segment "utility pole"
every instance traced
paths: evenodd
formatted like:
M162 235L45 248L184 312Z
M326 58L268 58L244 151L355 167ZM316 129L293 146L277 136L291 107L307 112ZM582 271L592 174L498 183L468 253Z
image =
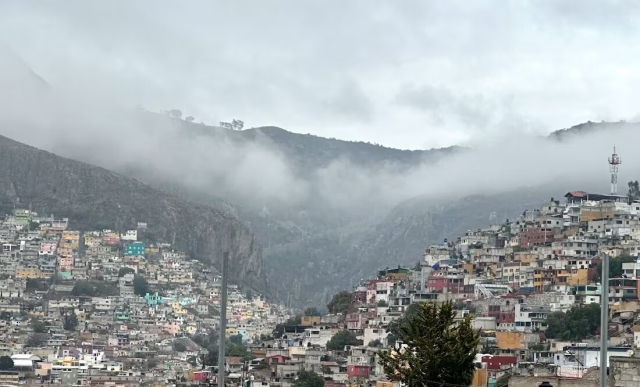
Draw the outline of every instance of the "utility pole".
M222 286L221 293L220 316L220 322L219 349L218 370L217 377L218 387L224 387L225 375L225 362L226 326L227 299L228 277L228 261L229 255L228 251L223 253L222 272Z
M601 330L600 339L600 387L607 387L607 364L608 334L608 312L609 304L608 306L609 278L609 258L607 254L603 254L602 261L601 284L601 298L600 302L601 308L601 319L600 324Z

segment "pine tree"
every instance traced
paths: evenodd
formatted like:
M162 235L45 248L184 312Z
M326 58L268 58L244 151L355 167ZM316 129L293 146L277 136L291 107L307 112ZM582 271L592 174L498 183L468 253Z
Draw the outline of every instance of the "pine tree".
M455 321L456 312L451 301L441 304L421 303L415 313L401 321L398 331L398 344L395 350L389 351L379 350L380 362L388 378L394 381L399 381L410 387L428 387L454 385L471 385L475 369L474 360L479 342L479 332L471 327L472 316L468 315L459 321Z

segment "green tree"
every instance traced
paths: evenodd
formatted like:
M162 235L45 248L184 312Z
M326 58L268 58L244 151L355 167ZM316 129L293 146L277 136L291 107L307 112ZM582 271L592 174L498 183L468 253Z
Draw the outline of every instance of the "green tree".
M248 361L253 359L253 355L249 351L246 345L242 343L239 344L227 341L226 346L226 352L225 352L227 356L231 356L242 357L244 361Z
M623 263L628 263L635 262L636 258L629 255L624 254L617 257L609 257L609 278L616 278L621 277L624 272L622 268ZM601 282L602 262L597 265L595 276L596 282Z
M440 304L420 303L417 312L410 317L402 320L398 330L398 338L406 347L396 351L379 351L380 361L388 378L394 381L399 381L410 387L424 386L430 383L434 385L471 385L475 368L474 360L479 342L479 332L472 328L472 319L470 315L459 321L455 321L456 314L452 301Z
M197 357L195 356L191 356L187 358L187 363L193 367L196 367L198 363Z
M387 302L384 300L379 300L377 304L378 307L384 307L388 306Z
M72 290L72 294L76 296L95 296L95 290L92 284L86 281L77 281L74 285L73 289Z
M373 348L380 347L382 346L382 342L378 339L377 339L370 341L368 344L368 346Z
M389 333L387 337L388 346L393 347L397 340L401 323L415 316L420 309L420 303L415 303L409 305L404 312L403 316L399 319L395 320L388 324L387 329L387 333Z
M40 226L40 222L30 221L29 226L29 230L32 231L38 230Z
M343 350L345 346L350 345L355 345L360 344L356 337L356 335L348 330L342 330L334 335L329 341L326 346L328 350Z
M632 181L628 182L628 196L630 200L639 200L640 198L640 185L637 179L636 181Z
M228 338L229 342L236 344L242 344L243 342L243 336L240 334L236 334L238 335L233 335Z
M43 291L48 290L49 286L46 280L42 280L34 278L28 278L26 282L26 289L29 290L38 290Z
M554 339L577 341L581 341L588 337L596 334L600 321L600 304L589 304L587 305L574 307L566 313L560 312L555 312L548 315L546 320L547 328L545 332L546 337Z
M182 342L179 341L175 341L173 344L173 350L177 352L183 352L187 350L187 349L186 345Z
M119 269L118 273L118 277L124 277L125 275L130 273L135 274L135 270L131 268L127 267L123 267Z
M47 332L46 325L40 320L36 318L33 318L30 322L31 327L35 333L45 333Z
M208 350L212 350L217 351L218 345L218 336L217 331L211 330L206 334L202 334L192 335L191 338L195 343Z
M0 356L0 370L4 371L9 370L13 368L14 364L13 360L8 356Z
M327 306L329 312L335 314L339 313L346 314L348 311L353 299L353 297L351 293L347 291L343 291L334 295L332 299Z
M154 358L149 358L147 361L147 369L151 369L155 368L158 364L158 360Z
M273 338L281 338L284 334L284 332L285 326L300 325L301 323L301 316L298 316L290 318L283 323L281 324L277 324L275 328L272 333Z
M136 275L133 282L134 292L136 295L143 296L150 292L150 289L147 281L144 277L140 275Z
M320 314L317 308L313 307L308 307L304 312L304 316L319 316Z
M27 340L27 346L30 347L39 347L44 346L48 337L48 334L44 333L34 333L30 334Z
M78 321L77 317L74 312L69 315L65 316L64 322L63 324L63 328L68 331L72 331L75 330L78 325Z
M216 350L209 350L206 355L201 355L201 361L204 367L205 366L217 366L218 364L218 351Z
M303 370L298 373L297 379L294 383L294 387L324 387L324 379L318 374L314 372L310 371Z

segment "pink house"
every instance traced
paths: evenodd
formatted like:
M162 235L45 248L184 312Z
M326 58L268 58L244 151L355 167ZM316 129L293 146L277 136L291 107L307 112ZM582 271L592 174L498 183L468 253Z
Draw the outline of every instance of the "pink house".
M274 355L268 357L268 364L285 364L289 359L290 361L290 357L282 355Z
M111 245L115 245L120 243L120 238L116 236L111 236L113 237L103 237L102 239L103 243Z
M42 243L40 247L40 251L45 252L52 252L56 250L57 246L57 244L55 243Z
M180 325L176 322L169 322L162 325L164 331L174 336L180 333L181 329Z
M348 365L347 368L347 373L350 378L353 377L358 377L367 378L369 375L369 366L361 365Z
M67 267L65 268L72 267L74 264L74 258L72 257L59 257L58 260L58 265L61 267Z

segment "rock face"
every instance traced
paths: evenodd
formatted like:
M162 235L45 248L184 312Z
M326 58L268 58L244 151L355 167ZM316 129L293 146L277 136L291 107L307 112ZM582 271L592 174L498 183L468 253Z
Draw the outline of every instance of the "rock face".
M222 255L227 250L230 255L230 271L232 279L260 291L267 291L267 282L262 263L262 253L252 233L234 216L205 205L195 204L157 190L134 179L126 178L108 170L55 155L4 137L0 135L0 210L7 211L14 206L29 208L41 213L52 213L70 218L74 227L82 229L110 228L120 231L136 227L137 222L148 222L147 238L171 243L178 249L188 252L191 258L209 262L217 269L221 269Z

